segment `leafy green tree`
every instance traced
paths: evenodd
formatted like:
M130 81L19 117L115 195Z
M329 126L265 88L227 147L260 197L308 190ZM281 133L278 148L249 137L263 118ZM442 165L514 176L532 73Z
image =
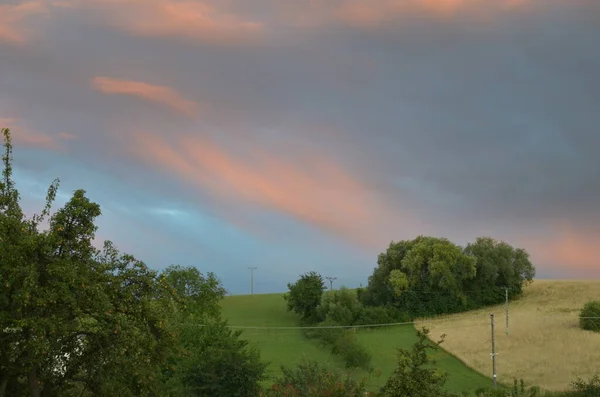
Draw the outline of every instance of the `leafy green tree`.
M494 304L505 300L505 287L509 288L511 297L518 296L522 291L524 286L532 282L535 275L535 267L531 262L527 253L524 249L515 248L504 242L487 237L478 237L475 242L469 244L465 247L464 252L477 258L476 266L477 270L476 276L467 285L467 289L474 306Z
M166 297L173 310L171 317L176 323L179 351L169 359L170 367L163 372L163 379L166 385L163 395L176 396L213 396L256 397L260 391L259 382L264 379L264 374L267 364L262 362L258 351L241 338L241 331L232 331L221 318L219 302L226 294L220 282L212 272L204 275L196 268L173 265L166 268L158 278L164 280L175 295Z
M355 292L345 287L341 287L340 289L326 292L322 296L321 301L317 309L317 318L321 321L327 321L346 326L354 325L360 317L363 309L363 305L359 302Z
M405 240L396 242L392 241L385 252L379 254L377 262L377 266L369 278L367 287L361 290L360 299L362 303L368 306L384 306L392 304L396 300L397 292L391 282L397 278L398 272L394 273L394 277L390 278L392 270L400 270L402 261L414 243L413 241Z
M447 380L447 374L438 372L434 367L435 361L431 359L428 354L428 350L436 350L443 341L444 335L439 342L435 343L430 342L428 338L429 331L425 328L417 332L418 340L413 346L411 350L398 349L398 356L397 367L380 391L378 396L383 397L457 397L446 391L444 387Z
M220 310L219 303L224 297L226 292L219 280L213 273L208 272L205 276L195 267L186 267L178 265L171 265L162 271L160 275L160 279L165 280L172 289L173 294L165 296L168 299L173 299L173 304L177 305L184 316L194 316L197 320L201 317L216 318L220 316Z
M321 302L322 295L325 289L325 284L321 275L315 272L310 272L301 275L299 280L292 284L288 283L289 292L283 296L287 303L287 307L288 311L292 311L299 315L303 321L311 323L318 321L317 308Z
M12 179L12 148L10 131L4 128L3 180L0 185L0 328L0 396L98 395L117 395L124 396L156 393L159 388L157 381L162 365L173 349L175 338L165 319L168 312L157 295L166 286L157 281L156 274L132 256L122 254L108 241L100 252L92 244L96 228L94 221L101 214L100 207L88 199L83 190L77 190L63 208L50 216L50 209L58 187L58 180L51 184L43 211L29 219L25 217L19 205L19 195ZM48 230L41 230L41 224L48 219Z
M387 283L392 292L388 303L411 314L413 317L464 310L467 306L467 297L464 287L467 282L475 276L475 257L463 253L461 248L444 238L419 236L409 244L409 250L401 251L403 255L397 268L390 270ZM391 247L383 257L393 258L398 256L396 247Z
M249 346L249 342L241 338L241 330L233 331L222 321L215 321L203 327L188 323L182 329L181 338L183 353L177 364L178 370L176 377L178 383L174 395L178 396L201 397L223 396L240 397L257 397L261 391L260 382L265 379L265 372L267 364L261 361L259 351Z

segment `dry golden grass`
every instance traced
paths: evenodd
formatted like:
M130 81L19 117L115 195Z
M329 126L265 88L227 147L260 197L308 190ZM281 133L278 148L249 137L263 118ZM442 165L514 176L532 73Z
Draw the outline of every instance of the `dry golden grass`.
M510 303L509 310L509 336L505 332L506 317L504 305L436 319L420 321L419 326L427 326L431 331L432 339L446 333L446 339L442 346L472 368L488 376L492 376L490 312L495 314L496 363L498 381L510 385L513 378L523 378L528 385L536 385L548 390L563 390L568 388L570 384L577 376L588 377L600 370L600 333L581 330L578 325L579 309L590 300L600 300L600 281L570 281L536 280L531 286L527 287L521 299Z

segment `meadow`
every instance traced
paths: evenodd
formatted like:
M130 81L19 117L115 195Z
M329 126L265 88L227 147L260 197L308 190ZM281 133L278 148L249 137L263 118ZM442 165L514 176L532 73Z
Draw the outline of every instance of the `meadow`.
M456 315L444 316L442 321L423 321L419 323L428 327L433 338L446 333L445 348L469 366L484 374L491 374L491 338L490 313L494 313L495 321L495 337L498 381L510 384L513 378L522 378L530 385L537 385L547 390L565 390L577 376L588 378L600 370L600 333L581 330L578 325L579 309L590 300L600 300L600 281L570 281L537 280L526 288L521 298L509 304L509 331L507 336L506 329L505 305L501 305Z
M243 329L242 337L250 341L260 349L262 358L270 364L268 370L270 377L279 375L281 365L294 366L304 358L318 361L332 369L349 373L357 380L365 376L368 380L368 389L374 391L379 388L392 373L396 365L396 348L410 349L417 339L414 326L410 325L391 326L374 329L357 329L356 333L360 344L368 348L373 358L372 364L375 370L372 375L360 370L346 371L340 359L333 356L316 341L306 339L297 327L299 321L295 315L286 311L286 306L281 294L265 294L261 295L228 296L221 303L224 316L232 326L255 327ZM448 390L458 392L466 390L471 392L480 387L491 386L491 379L469 368L456 358L442 350L438 350L435 354L439 367L450 374L447 386ZM290 329L269 327L290 327Z

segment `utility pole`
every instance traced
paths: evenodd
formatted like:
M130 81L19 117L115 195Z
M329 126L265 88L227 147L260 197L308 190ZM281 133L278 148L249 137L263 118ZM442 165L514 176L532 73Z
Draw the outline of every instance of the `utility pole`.
M505 289L506 313L506 334L508 337L509 331L509 289L507 286Z
M253 287L254 281L253 274L255 269L256 271L257 267L248 267L251 273L251 284L250 293L252 296L253 292Z
M330 290L333 290L333 281L337 279L337 277L326 277L327 281L328 279L330 283Z
M494 324L494 314L492 313L490 314L491 324L491 331L492 351L491 355L492 361L493 383L494 388L498 387L497 386L496 364L495 359L495 345Z

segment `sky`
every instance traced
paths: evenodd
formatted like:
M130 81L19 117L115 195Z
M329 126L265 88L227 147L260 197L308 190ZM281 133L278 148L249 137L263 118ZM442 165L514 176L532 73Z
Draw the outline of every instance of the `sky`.
M589 0L0 0L0 127L11 127L14 142L15 177L27 214L40 212L47 187L58 176L61 182L55 209L81 188L102 207L97 241L109 240L157 270L176 263L216 273L231 294L249 293L251 266L256 266L254 293L284 291L301 273L312 271L337 278L334 285L363 286L389 242L425 235L445 237L462 246L480 236L490 236L528 250L540 278L600 278L600 53L600 1Z

